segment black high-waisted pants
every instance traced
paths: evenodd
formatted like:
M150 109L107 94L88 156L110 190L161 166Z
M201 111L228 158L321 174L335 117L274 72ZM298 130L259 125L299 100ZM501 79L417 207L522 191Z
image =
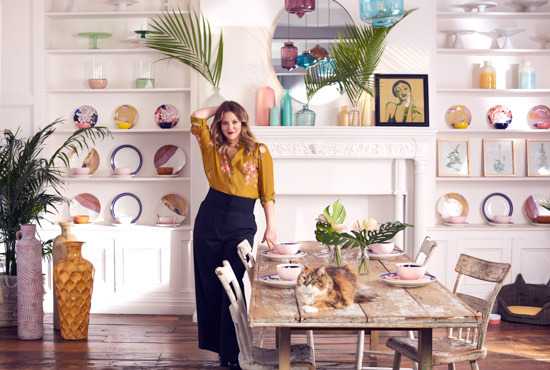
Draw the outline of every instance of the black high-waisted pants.
M237 253L237 245L246 238L252 246L257 228L253 211L256 200L230 195L211 188L200 207L195 222L193 234L195 288L199 342L199 348L219 353L223 361L238 361L239 349L233 322L229 310L230 301L215 272L216 267L222 266L222 260L228 260L234 271L244 295L243 279L245 268Z

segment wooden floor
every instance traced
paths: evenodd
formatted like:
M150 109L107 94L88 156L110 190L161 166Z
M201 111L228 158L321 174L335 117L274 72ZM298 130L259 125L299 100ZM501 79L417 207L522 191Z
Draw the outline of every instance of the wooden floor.
M23 341L17 339L17 327L0 328L0 369L39 369L44 368L73 369L98 368L104 369L117 368L147 368L154 367L198 369L220 368L217 359L217 354L197 349L197 329L190 316L110 315L91 315L88 340L78 341L70 341L62 340L59 332L53 330L52 315L45 315L45 334L43 340ZM480 363L481 370L507 370L511 369L530 370L550 370L550 326L537 326L507 323L503 322L499 325L490 325L486 343L489 353L487 358ZM337 336L315 335L317 369L353 369L356 336ZM365 359L363 366L391 366L392 356L379 356L378 359ZM268 331L264 348L274 348L274 331ZM388 332L381 332L379 343L382 349L387 338ZM293 343L305 342L304 336L293 336ZM457 365L457 369L469 369L468 363ZM401 366L411 368L411 363L404 359ZM436 336L443 332L435 332Z

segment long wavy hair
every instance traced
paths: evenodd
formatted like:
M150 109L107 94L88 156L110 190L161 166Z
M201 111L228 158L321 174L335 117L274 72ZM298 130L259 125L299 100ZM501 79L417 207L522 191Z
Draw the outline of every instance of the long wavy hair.
M210 128L211 138L216 147L219 154L226 154L229 144L221 129L221 123L223 115L228 112L232 112L242 124L240 141L244 147L247 154L252 154L257 140L254 134L251 132L249 124L249 117L245 109L238 103L234 101L224 101L218 108L216 112Z

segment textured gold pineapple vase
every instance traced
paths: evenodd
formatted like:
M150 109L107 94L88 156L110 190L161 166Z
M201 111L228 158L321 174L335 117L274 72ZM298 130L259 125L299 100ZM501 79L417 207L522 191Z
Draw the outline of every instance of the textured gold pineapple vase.
M61 331L61 335L63 339L76 340L87 338L93 288L93 282L95 271L94 267L91 262L83 258L81 254L81 249L84 242L76 241L66 241L65 244L67 251L66 258L55 265L53 271L60 323Z

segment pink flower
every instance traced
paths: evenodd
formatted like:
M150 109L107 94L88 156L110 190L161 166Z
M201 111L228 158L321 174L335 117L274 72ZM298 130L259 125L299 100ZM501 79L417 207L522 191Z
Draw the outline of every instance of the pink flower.
M327 224L329 223L327 219L324 214L320 214L316 220L324 223Z
M221 168L222 172L230 172L230 167L228 162L221 162Z
M333 230L336 231L344 230L347 229L347 226L343 224L337 224L333 226Z
M352 231L353 230L357 232L360 232L362 228L362 226L359 220L357 220L353 223L352 227Z
M256 174L257 172L256 168L255 166L251 164L248 169L251 174Z

